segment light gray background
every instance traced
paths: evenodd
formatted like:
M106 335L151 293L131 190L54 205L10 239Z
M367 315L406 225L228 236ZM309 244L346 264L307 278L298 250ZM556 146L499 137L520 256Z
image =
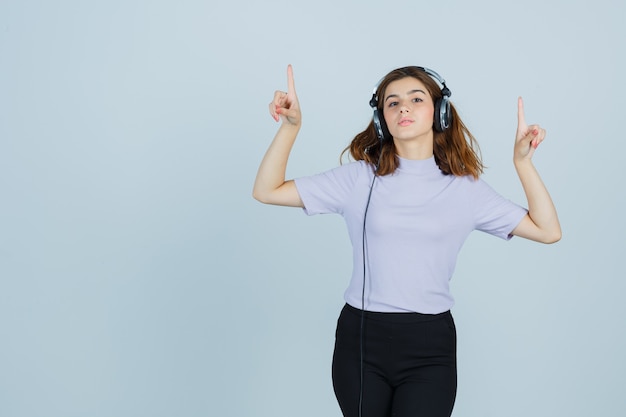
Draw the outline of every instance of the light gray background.
M462 251L453 283L459 339L459 392L454 416L617 416L626 413L626 352L623 256L624 188L625 5L619 0L573 1L307 1L48 1L3 0L0 9L0 416L340 416L331 387L330 368L335 323L350 273L350 247L341 217L306 217L300 210L260 205L250 197L257 166L277 127L266 110L274 90L286 88L286 65L292 63L305 120L287 172L292 177L316 173L337 166L340 152L371 117L368 103L373 85L390 69L410 64L432 67L446 79L462 117L479 140L488 169L484 178L507 198L526 204L511 162L517 95L525 97L527 121L542 124L549 133L534 159L558 207L564 233L562 241L549 247L515 238L509 243L475 232Z

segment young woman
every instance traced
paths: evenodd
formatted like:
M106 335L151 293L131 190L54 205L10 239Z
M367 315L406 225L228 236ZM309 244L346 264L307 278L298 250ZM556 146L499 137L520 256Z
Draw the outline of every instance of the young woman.
M346 149L355 161L317 175L285 181L285 173L289 154L301 126L301 114L291 66L288 66L288 91L276 91L268 109L274 120L283 122L260 165L252 196L263 203L304 208L306 214L337 213L344 217L353 247L353 274L345 295L346 303L338 320L332 370L335 393L343 414L348 417L418 416L435 417L451 416L456 394L456 331L450 310L453 305L449 284L460 248L471 231L479 230L507 240L516 235L546 244L556 242L562 236L554 205L532 162L534 152L546 135L540 125L526 125L521 97L518 102L518 121L513 160L527 198L527 209L505 199L479 178L483 168L474 138L460 119L449 99L450 91L436 72L422 67L404 67L392 71L379 82L370 103L375 113L369 126L357 135Z

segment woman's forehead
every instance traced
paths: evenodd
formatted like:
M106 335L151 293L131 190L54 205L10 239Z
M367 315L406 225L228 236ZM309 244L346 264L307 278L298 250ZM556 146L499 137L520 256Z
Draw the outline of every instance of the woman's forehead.
M424 93L428 95L428 91L425 85L419 80L415 78L411 77L406 77L401 79L393 81L389 83L385 90L385 98L392 95L403 95L418 92Z

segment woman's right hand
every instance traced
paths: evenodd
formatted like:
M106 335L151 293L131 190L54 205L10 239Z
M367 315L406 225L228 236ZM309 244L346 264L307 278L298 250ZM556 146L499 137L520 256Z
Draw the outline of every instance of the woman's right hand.
M301 113L294 82L292 65L288 65L287 71L288 83L288 87L287 92L281 91L276 91L273 99L269 106L270 115L278 122L281 118L283 122L291 125L298 126L301 124Z
M294 85L292 65L287 67L288 83L288 92L276 91L273 100L269 105L270 114L277 121L282 118L283 121L267 151L259 167L253 190L253 197L259 201L268 204L298 207L304 207L293 180L285 180L286 169L291 149L295 141L301 125L301 115L300 108Z

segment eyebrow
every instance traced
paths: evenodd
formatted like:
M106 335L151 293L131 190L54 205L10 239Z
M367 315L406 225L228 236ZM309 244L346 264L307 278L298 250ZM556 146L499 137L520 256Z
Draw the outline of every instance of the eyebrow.
M419 93L426 94L423 90L419 89L415 89L407 92L407 95L410 95L415 93ZM385 102L389 99L399 97L397 94L392 94L388 96L387 96L385 100Z

